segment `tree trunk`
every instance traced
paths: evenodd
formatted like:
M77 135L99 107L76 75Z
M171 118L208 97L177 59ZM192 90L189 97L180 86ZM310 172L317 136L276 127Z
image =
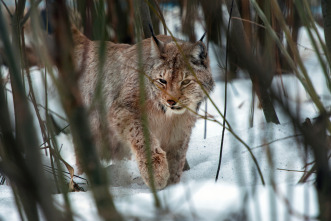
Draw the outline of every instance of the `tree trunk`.
M144 1L146 0L140 0L139 3L139 8L141 21L142 27L144 34L144 39L152 37L152 34L150 30L149 25L152 25L152 21L151 18L148 4Z
M245 33L242 21L236 19L232 19L232 25L230 35L231 41L230 45L232 50L235 52L238 58L238 65L243 69L247 70L252 81L253 87L261 103L262 108L267 122L272 122L276 124L279 124L278 116L277 115L269 92L269 88L272 79L273 73L270 73L270 69L268 66L268 61L265 60L263 56L261 56L257 50L256 54L253 54L250 43ZM235 0L230 0L226 0L226 3L229 13L232 9L232 17L241 17ZM231 10L232 1L233 1L233 7ZM262 63L267 65L261 65Z

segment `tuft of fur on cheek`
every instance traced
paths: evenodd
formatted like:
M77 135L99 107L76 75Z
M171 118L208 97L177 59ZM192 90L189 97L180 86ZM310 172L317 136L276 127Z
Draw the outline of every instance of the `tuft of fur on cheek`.
M200 103L199 101L196 107L196 112L198 112L202 103L202 100Z
M167 111L167 108L165 107L166 106L160 103L159 104L158 106L160 110L164 113L168 112Z

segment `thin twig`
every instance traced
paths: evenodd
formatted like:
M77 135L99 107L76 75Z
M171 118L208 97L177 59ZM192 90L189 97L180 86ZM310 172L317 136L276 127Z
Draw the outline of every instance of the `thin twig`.
M304 173L307 171L301 170L295 170L287 169L277 168L277 170L285 171L290 172L297 172Z
M293 135L277 139L270 142L259 145L251 148L252 149L254 149L259 148L264 146L268 146L273 143L283 140L292 138L300 136L304 136L301 134L296 134L294 135Z
M224 140L225 128L225 124L227 108L227 78L228 72L227 74L228 66L228 58L229 40L229 32L232 14L233 4L234 0L232 0L231 6L228 23L227 32L227 41L226 48L225 67L225 71L226 69L225 78L225 92L224 109L223 126L222 130L222 134L220 152L218 166L216 175L215 182L217 182L219 175L221 165L223 149Z
M231 19L241 20L243 22L247 22L253 24L257 26L265 29L266 27L263 25L262 25L250 20L237 17L232 17Z
M88 184L88 180L85 178L77 175L72 175L75 177L83 180L87 183L85 184ZM70 176L70 173L62 170L59 171L65 174L69 174ZM42 165L45 167L49 167L47 168L51 169L51 167L47 165ZM59 169L55 168L54 168L57 172ZM68 177L70 177L69 175Z
M49 137L45 142L39 145L40 148L47 143L52 139L55 137ZM68 125L61 129L59 132L62 132L70 126L69 123Z
M309 177L314 173L315 173L317 168L316 164L316 160L315 162L308 163L305 167L307 167L309 165L313 164L313 165L310 169L309 171L305 171L306 173L302 176L298 182L298 183L302 183L306 182ZM328 161L331 157L331 153L328 157Z

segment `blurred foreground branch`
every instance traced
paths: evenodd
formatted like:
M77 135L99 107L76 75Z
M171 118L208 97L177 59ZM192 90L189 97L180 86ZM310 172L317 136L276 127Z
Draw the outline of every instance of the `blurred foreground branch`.
M16 134L11 126L8 107L5 97L5 86L1 82L0 91L0 130L2 134L0 138L1 157L0 166L0 171L10 180L13 191L16 196L16 203L22 217L26 216L28 220L40 220L37 209L40 208L46 220L62 220L63 218L54 207L48 183L43 172L36 135L33 125L33 119L30 111L21 76L22 66L21 67L22 58L19 52L21 31L20 22L23 17L23 13L25 5L25 1L18 1L16 10L13 16L13 43L9 39L9 32L2 13L2 8L0 4L0 37L3 43L10 75L14 101L15 119L15 126ZM24 211L23 215L22 206Z
M55 60L60 73L60 79L63 87L58 89L63 93L62 100L63 105L68 117L77 154L82 163L81 164L83 170L87 175L90 182L93 195L100 215L106 220L122 220L121 216L116 210L108 189L107 176L104 170L101 166L96 151L88 122L88 116L80 94L72 56L73 45L72 41L68 15L65 1L61 0L52 5L52 17L54 22L55 38L58 49Z

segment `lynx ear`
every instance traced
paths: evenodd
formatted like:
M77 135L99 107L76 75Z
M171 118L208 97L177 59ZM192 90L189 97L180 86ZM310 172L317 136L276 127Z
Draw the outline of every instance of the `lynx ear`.
M207 57L207 49L203 42L201 41L197 41L199 42L196 42L193 46L191 50L191 55L196 62L198 61L202 61L206 59Z
M164 43L158 39L156 37L153 30L152 26L149 23L149 27L152 35L151 42L151 55L154 57L159 57L162 52L163 52L164 48Z

